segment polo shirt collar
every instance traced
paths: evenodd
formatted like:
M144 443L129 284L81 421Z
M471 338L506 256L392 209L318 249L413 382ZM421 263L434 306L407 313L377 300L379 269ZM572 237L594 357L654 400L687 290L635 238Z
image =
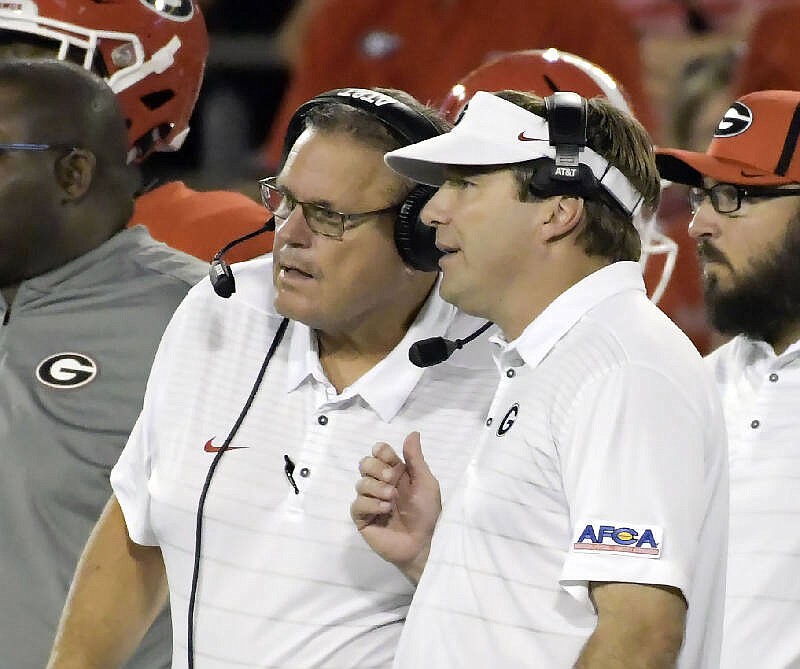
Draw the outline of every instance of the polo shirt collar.
M455 307L444 301L439 295L439 278L406 335L387 356L355 382L337 395L335 403L343 402L359 395L385 422L391 421L405 403L425 371L409 362L408 350L415 341L437 336L444 336L457 311ZM316 382L329 385L320 362L316 335L307 325L294 321L291 335L286 392L294 391L303 384Z
M490 340L497 346L494 353L496 362L501 368L508 364L509 358L520 357L528 365L535 366L539 364L559 340L585 315L596 306L605 300L619 293L630 291L645 293L645 287L639 263L631 261L619 261L606 266L585 277L558 296L527 326L516 340L509 342L501 335L497 335Z
M113 259L125 254L127 249L136 248L149 234L143 226L136 226L132 228L123 229L95 248L68 262L50 271L22 282L15 301L20 304L28 300L27 289L39 294L50 294L59 289L69 286L74 282L78 282L82 286L86 284L88 272L109 258ZM98 281L97 277L93 276L92 281Z
M800 357L800 340L794 342L780 355L776 354L773 347L768 343L761 340L754 340L749 338L744 335L739 335L734 338L733 343L739 363L744 367L754 364L760 361L764 361L768 360L779 364L786 364Z

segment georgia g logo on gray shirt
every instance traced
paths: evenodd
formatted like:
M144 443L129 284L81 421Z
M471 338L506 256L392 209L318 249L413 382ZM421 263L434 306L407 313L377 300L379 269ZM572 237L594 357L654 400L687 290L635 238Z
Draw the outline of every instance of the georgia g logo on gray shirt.
M40 362L36 369L36 377L38 381L47 386L58 389L74 389L88 384L97 376L98 366L94 360L83 354L72 352L64 352L49 356Z

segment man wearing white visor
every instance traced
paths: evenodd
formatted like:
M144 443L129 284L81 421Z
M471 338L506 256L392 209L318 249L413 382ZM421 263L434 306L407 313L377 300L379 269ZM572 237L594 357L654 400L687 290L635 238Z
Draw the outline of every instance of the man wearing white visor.
M693 345L647 298L638 264L640 241L631 217L658 205L659 181L650 139L636 120L604 101L561 92L546 99L507 90L496 95L478 91L452 132L386 154L389 167L416 181L441 187L422 212L423 222L436 227L436 245L443 250L441 296L465 310L498 323L503 334L492 339L501 380L481 434L463 448L474 449L467 472L442 512L435 477L424 462L417 432L405 439L402 460L390 444L378 444L364 460L351 515L368 544L418 584L395 660L395 668L578 667L714 668L719 664L727 528L727 460L722 410L712 381Z

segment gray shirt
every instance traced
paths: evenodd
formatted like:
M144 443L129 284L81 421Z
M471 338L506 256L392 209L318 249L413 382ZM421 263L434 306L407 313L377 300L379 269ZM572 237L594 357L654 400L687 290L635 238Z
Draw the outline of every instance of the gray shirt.
M111 493L109 474L139 413L150 367L164 328L188 289L206 273L206 264L153 240L145 228L139 226L123 231L89 253L57 269L21 284L10 310L0 297L0 544L0 669L40 669L45 665L75 566L89 535ZM158 620L128 667L169 667L171 656L171 628L166 613Z

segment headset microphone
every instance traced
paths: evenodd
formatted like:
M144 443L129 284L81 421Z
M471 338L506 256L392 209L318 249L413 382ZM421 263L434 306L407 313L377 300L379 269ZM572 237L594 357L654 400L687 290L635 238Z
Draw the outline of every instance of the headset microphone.
M227 244L215 254L210 264L209 271L209 277L213 288L217 295L224 298L228 298L236 291L234 278L230 267L223 257L225 253L235 246L263 233L275 231L275 226L274 219L270 218L261 228L235 239Z
M429 367L443 362L449 358L455 350L459 349L480 335L493 325L492 321L488 321L477 330L463 339L450 340L443 337L434 337L415 342L409 349L409 359L416 367Z

